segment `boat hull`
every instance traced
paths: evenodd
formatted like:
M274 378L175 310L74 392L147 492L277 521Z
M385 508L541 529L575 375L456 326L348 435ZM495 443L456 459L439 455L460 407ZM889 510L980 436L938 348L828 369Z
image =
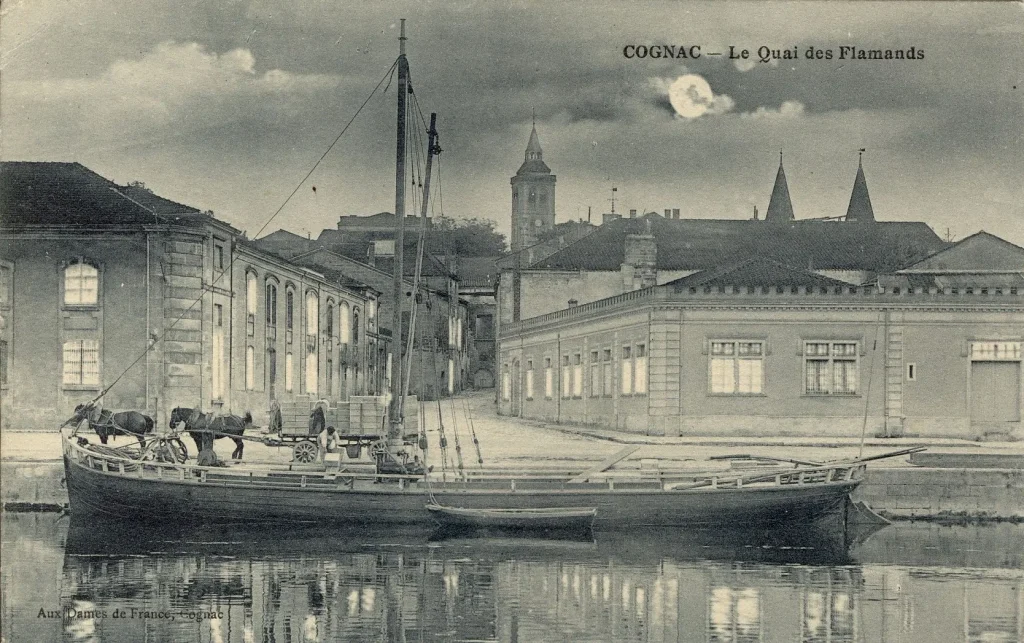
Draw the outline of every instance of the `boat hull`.
M666 490L659 486L587 484L527 488L468 483L427 485L422 482L343 478L323 483L322 473L296 484L275 484L273 476L259 478L259 484L230 480L230 476L218 476L216 470L194 467L170 470L175 476L156 477L141 471L103 470L80 453L72 457L71 448L65 450L66 480L72 513L78 516L92 515L146 521L205 524L210 522L327 523L383 523L430 524L431 518L425 506L427 502L470 509L500 508L512 509L596 507L595 529L614 529L647 526L711 527L720 526L751 528L782 524L810 523L840 511L859 480L850 480L804 485Z

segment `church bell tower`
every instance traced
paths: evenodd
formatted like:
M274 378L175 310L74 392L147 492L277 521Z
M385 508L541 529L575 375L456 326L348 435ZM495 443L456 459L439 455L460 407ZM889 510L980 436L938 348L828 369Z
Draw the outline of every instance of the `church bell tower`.
M555 186L556 178L543 160L543 155L536 128L534 124L526 150L524 162L511 180L512 192L512 225L511 250L516 251L536 243L539 234L552 228L555 223Z

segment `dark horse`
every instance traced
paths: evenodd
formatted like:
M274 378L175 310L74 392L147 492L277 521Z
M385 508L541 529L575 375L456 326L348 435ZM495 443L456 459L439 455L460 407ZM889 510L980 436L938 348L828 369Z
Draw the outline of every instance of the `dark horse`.
M99 435L102 444L107 444L108 437L118 434L133 436L143 441L143 435L153 432L154 420L148 416L136 411L115 412L103 409L94 403L76 405L73 418L69 421L76 424L87 419L91 428Z
M197 450L202 450L201 440L203 432L214 432L214 439L229 437L234 441L236 447L232 454L232 459L241 459L243 454L244 442L241 438L246 428L252 426L253 422L251 412L246 412L243 418L234 415L220 416L203 413L197 408L176 407L172 410L169 425L171 429L181 422L185 422L185 429L196 443Z

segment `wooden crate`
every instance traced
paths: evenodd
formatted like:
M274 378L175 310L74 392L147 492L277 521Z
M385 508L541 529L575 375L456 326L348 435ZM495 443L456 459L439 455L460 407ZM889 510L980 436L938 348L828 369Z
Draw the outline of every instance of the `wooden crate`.
M334 426L338 432L344 434L350 432L351 421L350 418L350 412L348 408L348 403L343 402L334 407L328 407L325 411L325 419L328 426Z
M367 435L385 435L387 430L383 422L386 411L385 398L381 396L350 396L349 403L350 429L352 433Z
M298 400L294 401L284 401L280 403L282 424L281 433L282 436L309 436L309 429L310 401L306 400Z

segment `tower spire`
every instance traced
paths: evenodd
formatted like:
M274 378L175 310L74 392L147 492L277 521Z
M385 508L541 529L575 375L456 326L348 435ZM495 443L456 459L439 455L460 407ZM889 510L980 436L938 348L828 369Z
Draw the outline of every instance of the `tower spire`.
M534 121L525 155L525 161L543 160L543 153Z
M764 220L770 222L782 222L791 221L795 219L786 177L783 166L783 156L781 148L779 156L780 156L779 167L767 210L765 214Z
M858 168L848 208L845 219L846 221L869 222L874 222L875 219L863 169L862 158L865 149L859 149Z

